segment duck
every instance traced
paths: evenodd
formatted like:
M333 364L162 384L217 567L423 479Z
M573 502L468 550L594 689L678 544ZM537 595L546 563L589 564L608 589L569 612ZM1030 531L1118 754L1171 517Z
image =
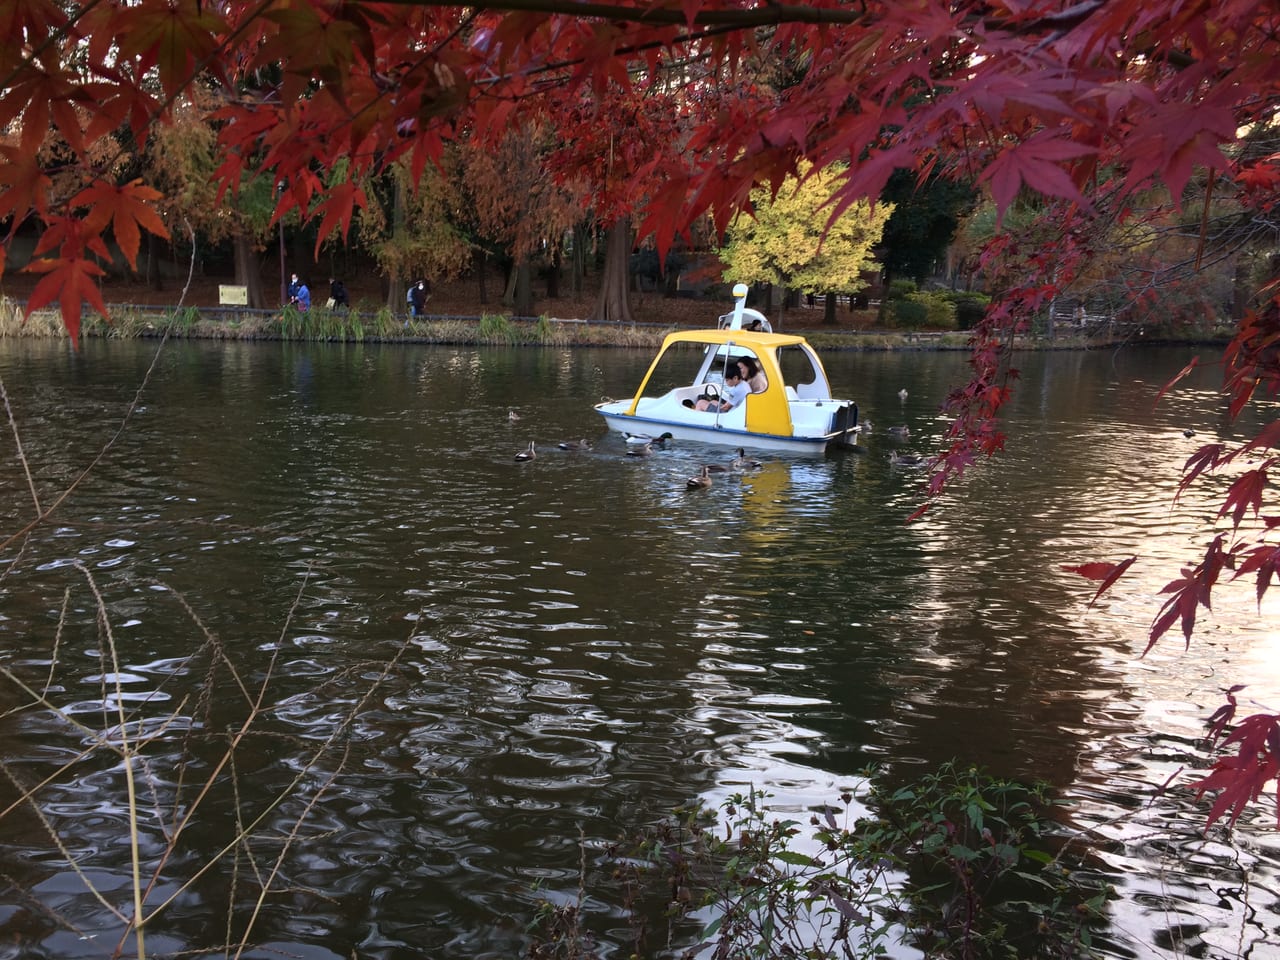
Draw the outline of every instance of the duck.
M653 451L650 443L642 444L628 444L626 451L626 455L636 457L643 457L651 455Z
M1187 428L1183 430L1183 437L1190 438L1195 436L1195 432L1192 428Z
M524 462L533 460L536 457L534 441L530 441L527 449L516 454L514 460Z
M906 439L909 435L909 427L906 425L901 425L897 426L892 426L888 428L888 433L892 436L899 439Z
M625 440L628 445L640 445L651 444L659 446L665 446L668 440L673 439L673 435L669 432L665 432L660 435L655 437L647 434L635 434L625 433Z
M762 467L761 461L746 456L745 449L740 447L737 451L737 456L732 460L730 465L734 469L746 470L751 469L758 469Z
M908 397L908 392L904 387L898 391L898 396L901 401L905 402Z
M586 451L591 449L591 443L586 438L579 440L562 442L558 444L559 449L569 451L576 451L581 450Z
M688 490L705 489L712 486L712 480L708 465L703 465L698 475L689 478L686 482Z
M922 468L928 465L928 458L915 454L908 454L900 453L895 450L890 453L890 465L895 466L902 467L911 469Z
M513 409L509 409L508 414L508 422L514 423L521 419L520 415Z

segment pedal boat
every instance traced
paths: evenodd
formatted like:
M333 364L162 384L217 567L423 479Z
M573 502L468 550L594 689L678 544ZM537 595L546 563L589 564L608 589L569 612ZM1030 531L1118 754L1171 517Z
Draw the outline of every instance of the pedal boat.
M675 439L802 454L823 454L829 446L855 446L858 435L858 408L855 401L832 398L829 382L818 354L802 336L774 333L763 313L745 306L747 286L741 283L734 287L735 308L720 318L716 327L669 333L632 398L599 403L593 408L604 417L609 428L629 436L671 434ZM752 358L768 380L764 390L750 394L738 407L724 413L692 409L684 402L723 394L724 369L741 358Z

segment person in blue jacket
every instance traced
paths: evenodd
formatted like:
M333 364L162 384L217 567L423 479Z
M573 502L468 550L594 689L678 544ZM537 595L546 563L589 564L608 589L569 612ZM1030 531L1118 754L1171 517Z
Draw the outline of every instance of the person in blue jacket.
M310 291L304 280L298 280L290 298L290 303L295 306L298 310L305 312L309 310L311 303Z

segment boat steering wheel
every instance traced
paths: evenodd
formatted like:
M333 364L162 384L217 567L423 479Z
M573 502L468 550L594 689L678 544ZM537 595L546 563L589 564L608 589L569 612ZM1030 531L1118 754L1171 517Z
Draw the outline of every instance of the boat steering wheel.
M711 383L704 384L703 396L706 400L714 402L718 407L721 402L721 397L718 385Z

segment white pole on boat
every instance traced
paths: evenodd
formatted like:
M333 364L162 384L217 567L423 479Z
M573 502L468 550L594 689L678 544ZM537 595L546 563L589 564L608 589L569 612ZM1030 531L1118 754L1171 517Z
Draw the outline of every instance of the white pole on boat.
M732 292L735 299L735 303L730 324L728 329L734 330L738 330L742 329L743 312L745 307L745 302L749 289L747 284L739 282L733 287Z

